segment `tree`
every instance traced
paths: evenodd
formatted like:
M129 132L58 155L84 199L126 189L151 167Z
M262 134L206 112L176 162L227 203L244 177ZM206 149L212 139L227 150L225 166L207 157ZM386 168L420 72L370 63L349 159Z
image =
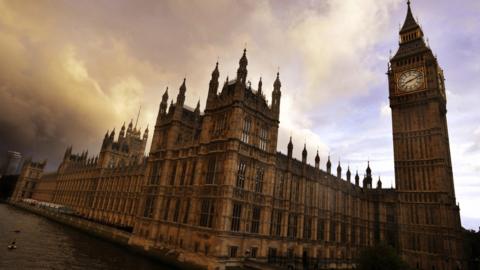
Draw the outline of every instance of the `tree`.
M361 252L357 262L357 268L355 269L362 270L402 270L409 269L408 265L404 262L398 254L397 254L395 249L388 245L380 244L375 246L366 248L363 250Z

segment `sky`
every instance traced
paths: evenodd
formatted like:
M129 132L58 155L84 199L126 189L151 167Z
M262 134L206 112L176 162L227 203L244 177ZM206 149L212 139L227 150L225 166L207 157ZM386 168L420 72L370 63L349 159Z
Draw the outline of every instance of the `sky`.
M318 148L323 169L329 153L335 167L340 160L345 172L347 166L362 175L369 159L375 179L381 177L384 187L394 186L393 150L386 70L389 57L398 49L398 32L406 14L406 0L308 0L304 1L270 0L227 1L223 0L171 0L26 1L0 0L0 153L15 150L39 160L48 159L48 169L53 170L57 167L66 147L72 145L75 152L98 153L104 133L114 128L118 131L123 123L135 119L140 108L139 126L143 129L154 124L162 94L168 85L171 98L176 96L184 76L187 84L186 104L194 108L199 99L204 109L211 72L218 60L221 80L234 77L243 49L247 49L249 79L254 86L262 76L264 90L269 98L277 70L282 82L282 94L278 150L285 153L289 135L293 138L294 156L300 157L305 142L308 152L308 162L312 164ZM412 9L444 71L446 80L449 131L457 199L460 205L463 226L476 230L480 225L480 213L475 207L480 204L480 185L477 174L480 170L480 113L478 87L480 80L480 0L412 0Z

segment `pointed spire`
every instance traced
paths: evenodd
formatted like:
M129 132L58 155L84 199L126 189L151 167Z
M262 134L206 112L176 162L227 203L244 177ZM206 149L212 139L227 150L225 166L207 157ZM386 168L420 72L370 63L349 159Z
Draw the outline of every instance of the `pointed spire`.
M239 66L237 70L237 82L245 85L246 83L246 79L248 71L247 70L248 61L246 55L246 47L243 52L243 54L240 60L239 61Z
M276 80L274 82L273 87L274 85L274 90L280 90L281 84L279 77L279 72L277 72Z
M307 156L306 143L304 143L304 147L302 151L302 162L305 163L306 163Z
M184 77L183 82L179 89L182 93L185 93L186 89L186 77L185 79Z
M217 60L215 68L212 73L211 79L209 83L209 88L207 102L207 107L208 107L212 104L213 100L216 96L218 91L219 83L219 77L218 62Z
M247 52L246 48L244 48L242 57L241 58L239 61L239 65L242 67L246 67L248 64L248 60L246 56L246 50Z
M356 170L355 181L355 186L359 186L359 182L360 178L358 172L358 170Z
M162 96L162 101L163 101L167 102L168 98L168 86L167 86L163 95Z
M327 172L328 173L330 174L331 172L331 166L330 155L328 155L328 159L326 164Z
M288 157L291 158L292 158L293 149L292 136L290 136L290 139L288 145Z
M261 76L258 84L258 94L261 95L262 95L262 78Z
M340 178L341 178L341 174L342 170L340 161L338 162L337 171L337 177Z
M351 174L349 166L348 165L346 174L347 180L348 181L350 182L351 180Z
M129 132L132 131L133 127L133 119L131 119L130 123L129 123L127 131Z
M176 107L178 112L181 112L181 107L182 109L185 101L186 83L186 78L184 78L182 83L179 89L178 96L177 94Z
M377 182L377 188L380 189L382 188L382 183L380 177L380 175Z
M318 170L319 169L320 159L319 152L318 149L315 157L315 166Z
M200 112L200 100L198 100L196 107L194 112L197 114L201 113Z
M212 79L214 78L218 79L219 75L219 71L218 66L219 64L217 60L216 65L212 73Z
M407 10L407 14L403 25L400 31L401 34L414 29L416 28L420 28L413 15L410 5L410 1L407 1L407 6L408 6Z
M370 175L371 175L371 169L369 165L369 160L367 163L367 167L366 172L367 176Z

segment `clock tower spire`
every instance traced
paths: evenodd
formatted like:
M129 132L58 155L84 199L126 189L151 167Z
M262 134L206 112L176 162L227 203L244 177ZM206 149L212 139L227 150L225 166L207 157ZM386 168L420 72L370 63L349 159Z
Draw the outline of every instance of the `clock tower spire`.
M399 240L400 250L411 266L417 265L422 269L455 269L455 263L461 260L461 229L459 209L456 204L446 115L446 102L443 72L430 48L425 44L423 31L414 18L409 1L408 1L407 14L403 25L399 33L400 37L399 47L395 55L391 58L388 73L390 106L392 110L392 123L394 154L395 180L399 203ZM443 262L437 261L438 256L449 262L449 267L443 268ZM421 233L428 230L429 234Z

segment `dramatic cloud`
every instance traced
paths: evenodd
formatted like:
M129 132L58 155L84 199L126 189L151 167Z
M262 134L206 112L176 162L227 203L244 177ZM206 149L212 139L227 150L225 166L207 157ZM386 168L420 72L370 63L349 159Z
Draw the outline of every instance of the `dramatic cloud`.
M294 142L294 156L299 157L305 142L310 163L319 149L323 168L329 152L334 165L340 160L342 165L362 174L369 159L376 176L381 176L385 186L393 185L393 160L390 113L385 72L390 51L398 47L398 24L404 20L406 6L404 0L336 0L282 1L256 0L239 1L203 0L129 1L125 0L75 1L0 1L0 151L17 150L36 159L49 158L49 169L54 169L66 146L72 144L77 151L87 148L92 154L97 152L104 133L137 116L138 108L142 108L138 125L143 128L154 123L160 99L165 87L169 86L170 97L175 99L182 79L187 78L187 104L193 106L199 99L204 106L211 69L218 59L220 66L221 80L234 77L239 58L245 45L247 49L249 78L254 86L261 76L268 97L278 68L282 79L281 119L278 148L284 152L290 135ZM479 3L474 0L462 1L462 7L447 0L435 1L413 2L413 13L419 17L433 50L438 54L447 78L450 133L457 193L464 216L477 221L480 217L473 207L478 201L470 191L475 184L480 156L478 97L480 34Z

